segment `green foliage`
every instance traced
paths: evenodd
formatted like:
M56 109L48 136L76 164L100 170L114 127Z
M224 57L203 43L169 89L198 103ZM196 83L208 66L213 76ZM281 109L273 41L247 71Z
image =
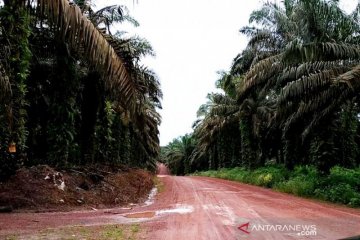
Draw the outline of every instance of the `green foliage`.
M256 158L256 149L253 148L255 140L253 136L251 125L251 121L248 116L243 119L240 120L240 128L241 136L242 162L243 165L249 168L254 168L256 163L255 164Z
M161 155L169 168L171 173L177 175L183 175L191 173L190 156L193 152L195 143L194 138L190 135L185 135L181 137L176 139L175 139L166 146L161 149Z
M28 132L26 128L26 124L27 110L26 112L27 101L25 97L27 93L27 87L26 80L29 73L29 70L31 55L28 38L30 34L30 21L29 15L25 7L16 6L14 3L9 9L10 16L5 17L8 21L2 21L2 24L9 27L8 32L8 41L11 42L11 52L9 64L10 69L9 73L13 83L13 102L11 103L13 115L10 120L14 122L14 125L12 130L12 137L17 144L19 151L21 152L25 151ZM7 5L4 11L6 12Z
M351 206L360 206L360 168L353 169L349 169L337 166L331 169L329 175L325 177L321 180L320 187L316 189L315 194L318 198L331 201L350 205Z
M354 169L348 169L337 166L333 167L328 175L322 175L315 166L303 165L305 166L296 166L294 170L290 171L281 166L276 165L264 167L254 170L248 170L244 168L221 169L214 171L197 172L195 175L200 176L214 177L246 183L266 187L272 188L279 191L292 194L299 196L311 197L338 203L346 204L355 207L360 207L360 168Z
M76 1L81 8L70 4L65 0L61 3L67 8L71 8L76 11L60 11L56 8L45 7L53 1L41 1L42 8L26 1L6 1L0 5L0 150L0 181L6 180L22 162L29 166L36 164L48 164L54 166L68 166L101 162L124 164L128 166L155 169L159 150L158 128L161 119L156 109L161 107L162 92L156 74L138 63L145 55L154 55L154 51L147 40L139 37L126 37L119 34L112 35L110 31L112 24L127 21L137 25L124 6L109 6L95 12L86 1ZM86 22L90 20L94 26L81 24L64 29L75 12L76 18ZM9 154L8 147L11 142L16 142L17 154ZM95 26L106 25L106 29L101 31ZM87 42L86 36L96 36ZM63 24L57 26L57 19ZM79 34L84 30L87 34Z
M116 114L113 108L113 104L109 101L105 101L105 103L103 111L104 116L98 120L98 124L95 131L97 138L96 149L95 149L98 154L96 157L97 158L107 161L109 160L111 163L111 156L113 151L114 143L116 139L113 136L113 127Z
M288 171L284 167L280 166L267 166L269 167L264 167L254 170L249 170L242 168L221 169L217 171L212 171L200 172L195 175L214 177L247 183L259 186L267 187L271 188L275 184L279 182L284 181L288 174Z
M316 196L321 199L339 203L351 205L349 206L360 206L360 193L355 191L349 184L343 183L339 183L334 186L330 186L328 185L321 189L317 189L315 192Z
M308 166L302 167L303 166L299 167L296 167L290 178L286 181L278 182L275 186L274 184L274 188L280 191L293 194L298 196L302 196L311 197L313 194L318 184L318 174L315 168L315 172L312 171L312 168L308 169L306 168L310 168Z
M99 226L70 226L58 228L45 229L33 234L28 236L31 239L60 239L67 240L90 239L94 240L97 239L122 240L133 240L141 238L140 234L142 230L139 224L126 224L122 225L118 224L110 225L107 224ZM20 239L20 236L16 235L10 235L5 237L5 239Z
M349 169L337 166L334 166L330 171L330 176L329 174L327 183L335 185L337 183L342 183L349 184L350 186L360 190L360 168L353 169Z
M263 167L258 169L257 169L253 172L254 176L252 180L248 183L254 184L260 186L268 187L272 187L275 183L281 181L285 179L287 172L283 167Z
M122 236L124 235L123 230L122 228L115 225L116 226L110 226L106 227L104 231L103 232L103 237L106 239L111 239L116 240L125 238Z
M76 70L74 59L66 53L68 53L67 47L63 44L59 42L56 61L51 78L50 86L51 102L48 111L51 121L49 121L47 128L47 140L49 145L48 154L48 163L55 165L66 165L70 163L75 163L79 158L79 145L76 140L77 138L76 121L79 117L80 113L80 109L76 102L76 98L80 91L79 90L80 85Z
M296 177L286 182L280 183L276 185L276 189L283 192L289 193L300 196L311 196L314 190L314 184L310 181L302 177Z
M5 91L0 93L2 95L10 95L10 97L1 102L0 113L4 117L1 117L3 121L0 124L1 135L0 140L0 165L4 167L0 171L0 180L7 177L13 173L20 164L22 164L26 157L25 153L26 149L26 143L28 135L28 130L26 126L27 116L27 112L26 108L28 103L26 99L27 89L27 85L26 81L29 73L31 55L28 38L30 34L30 19L28 11L21 2L12 1L0 9L0 22L1 26L0 33L0 44L8 48L8 53L0 52L6 56L5 60L0 59L0 66L5 66L5 70L11 85L10 93ZM12 142L16 143L17 154L6 154L8 146Z
M341 164L346 167L352 168L357 166L356 158L358 157L359 151L358 145L356 141L357 136L358 136L357 132L359 127L359 120L357 115L358 113L358 107L353 101L349 101L344 107L341 112L339 117L340 125L338 129L339 133L339 139L340 141L339 146L340 150L339 157L341 160Z
M358 80L360 75L359 22L355 14L348 14L341 10L338 1L315 0L297 1L286 0L279 3L267 2L251 14L248 25L239 30L249 38L248 46L235 57L229 71L220 72L216 85L223 93L209 93L207 102L198 109L198 119L194 124L195 151L191 155L192 170L219 170L220 177L228 178L228 172L221 168L236 167L238 173L229 177L257 185L270 187L275 185L279 190L303 196L311 196L319 185L319 176L328 175L331 168L337 165L350 168L359 167L360 132L359 127L359 109ZM273 173L262 172L264 166L275 163L282 165L292 173L282 181L278 181ZM313 165L318 170L311 172L306 165Z

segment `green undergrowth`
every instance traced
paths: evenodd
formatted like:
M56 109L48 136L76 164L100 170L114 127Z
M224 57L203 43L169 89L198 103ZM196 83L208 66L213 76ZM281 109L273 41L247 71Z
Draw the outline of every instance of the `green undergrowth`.
M164 191L165 189L164 183L157 177L154 177L153 180L154 183L156 188L157 188L158 193L160 193Z
M346 204L352 207L360 207L360 168L354 169L349 169L338 166L331 168L329 175L320 174L318 170L313 166L297 166L292 172L283 167L276 165L272 165L253 170L248 170L244 168L221 169L216 171L197 172L193 175L212 177L230 180L265 187L274 189L278 191L293 194L298 196L315 198L336 203Z
M53 229L47 229L41 230L38 234L32 235L21 236L16 234L5 237L5 240L16 240L20 239L39 240L55 239L70 240L77 240L81 239L92 240L135 240L144 237L141 234L141 229L139 224L123 225L115 224L117 225L84 226L75 226L65 227Z

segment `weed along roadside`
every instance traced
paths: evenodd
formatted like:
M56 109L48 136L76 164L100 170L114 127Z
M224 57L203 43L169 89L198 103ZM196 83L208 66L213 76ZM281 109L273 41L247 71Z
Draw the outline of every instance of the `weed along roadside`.
M139 224L124 225L120 225L115 225L91 226L76 226L42 230L38 233L31 236L26 236L32 239L64 239L69 240L87 239L91 239L122 240L132 240L143 239L143 238ZM19 239L16 235L5 238L8 240L14 240Z
M273 189L277 191L293 194L297 196L313 198L343 204L352 207L360 207L360 193L358 189L360 185L360 168L354 169L350 169L339 167L332 167L329 174L320 174L318 170L313 166L297 166L292 172L283 167L274 165L260 168L252 171L243 168L223 169L195 173L194 176L203 176L219 178L255 185Z

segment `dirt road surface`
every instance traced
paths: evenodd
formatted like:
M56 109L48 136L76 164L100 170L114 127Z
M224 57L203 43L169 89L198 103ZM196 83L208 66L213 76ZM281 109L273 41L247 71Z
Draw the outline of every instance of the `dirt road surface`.
M166 190L161 197L161 201L154 205L163 204L162 208L174 209L177 214L168 214L154 219L146 223L148 230L148 239L234 239L336 239L360 235L360 211L311 200L304 199L258 187L217 179L201 177L177 177L167 176L163 178Z
M160 162L157 166L158 171L157 169L158 176L159 175L169 175L169 171L165 164L161 163Z
M162 182L164 190L157 194L153 203L153 193L147 202L131 209L123 208L83 212L61 213L24 213L0 214L0 237L13 232L22 232L26 235L48 227L56 227L68 225L90 225L139 222L145 233L145 239L174 240L203 240L252 239L339 239L357 235L360 235L360 210L347 208L317 201L304 199L258 187L217 179L202 177L177 177L166 175L158 175Z

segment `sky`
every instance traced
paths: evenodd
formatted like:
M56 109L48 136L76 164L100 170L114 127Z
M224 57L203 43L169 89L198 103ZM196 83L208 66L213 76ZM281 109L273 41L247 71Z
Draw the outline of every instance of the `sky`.
M155 71L159 78L164 96L162 103L163 109L159 111L163 119L160 128L160 145L164 146L175 138L188 133L192 132L192 125L196 119L196 113L201 104L205 103L207 94L216 91L215 82L218 78L217 71L226 70L230 68L233 58L244 49L247 43L247 38L239 33L239 29L248 24L249 15L254 10L258 9L263 1L258 0L136 0L96 0L96 8L112 5L126 5L131 14L141 25L136 28L121 25L117 28L145 38L150 42L156 52L156 57L147 58L142 61L144 65ZM344 0L340 3L347 9L351 8L356 4L356 0Z

